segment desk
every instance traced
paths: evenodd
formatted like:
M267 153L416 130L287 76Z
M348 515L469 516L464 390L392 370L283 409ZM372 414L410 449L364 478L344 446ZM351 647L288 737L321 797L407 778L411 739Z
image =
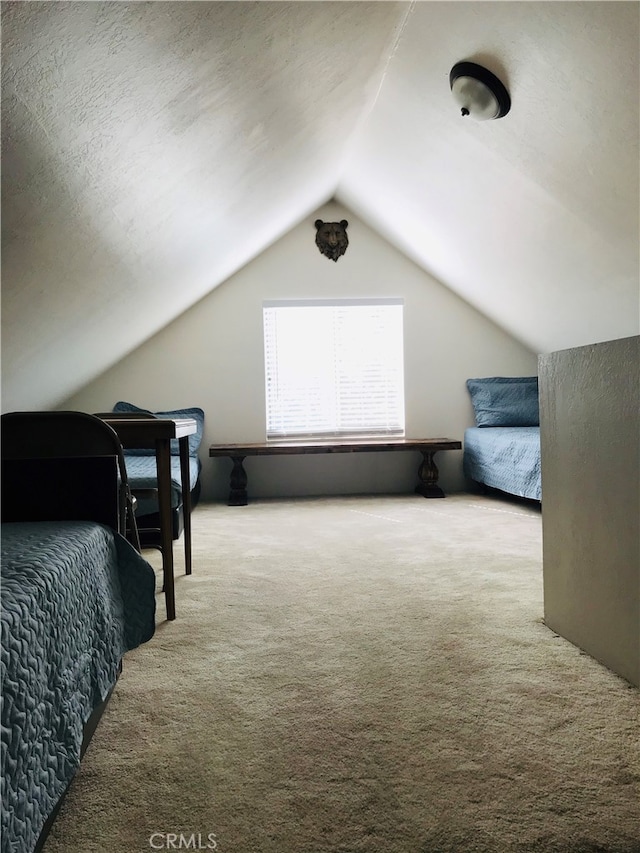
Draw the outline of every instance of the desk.
M101 419L110 425L117 433L124 449L145 448L155 448L156 458L164 589L166 601L167 619L172 620L176 619L175 608L175 598L171 511L171 453L170 440L177 438L179 442L184 521L185 573L191 575L191 505L189 467L189 451L188 436L198 431L196 421L192 419L120 418L101 415Z
M443 438L433 438L415 439L400 438L396 439L310 442L306 441L292 442L275 441L246 444L211 445L209 449L209 457L229 456L233 464L230 479L230 492L228 502L228 506L240 506L248 504L247 485L247 476L242 463L246 456L280 455L396 451L419 451L422 455L422 462L418 470L418 483L414 491L427 498L443 498L444 493L438 484L438 470L434 460L435 453L444 450L461 449L462 445L460 441Z

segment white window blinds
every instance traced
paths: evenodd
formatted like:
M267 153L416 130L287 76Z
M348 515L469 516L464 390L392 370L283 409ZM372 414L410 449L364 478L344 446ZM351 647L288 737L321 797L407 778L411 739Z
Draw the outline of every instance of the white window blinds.
M265 302L263 306L267 429L267 440L346 437L404 436L403 302L399 299L368 299L364 300L321 300Z

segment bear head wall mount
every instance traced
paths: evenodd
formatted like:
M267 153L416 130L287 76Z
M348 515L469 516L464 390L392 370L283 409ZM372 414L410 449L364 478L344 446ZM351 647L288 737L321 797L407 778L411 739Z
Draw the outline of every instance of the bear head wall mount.
M315 222L316 234L315 241L317 246L321 253L335 262L345 253L348 246L348 238L346 232L348 225L348 220L342 220L339 222L325 222L318 218Z

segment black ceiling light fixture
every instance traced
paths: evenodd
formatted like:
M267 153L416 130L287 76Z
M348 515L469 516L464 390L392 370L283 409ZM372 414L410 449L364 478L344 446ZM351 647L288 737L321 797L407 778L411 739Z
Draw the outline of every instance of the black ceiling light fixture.
M464 61L454 65L450 73L450 84L453 95L461 108L461 116L470 116L479 121L501 118L509 112L511 104L509 93L500 80L491 72L482 66L472 62Z

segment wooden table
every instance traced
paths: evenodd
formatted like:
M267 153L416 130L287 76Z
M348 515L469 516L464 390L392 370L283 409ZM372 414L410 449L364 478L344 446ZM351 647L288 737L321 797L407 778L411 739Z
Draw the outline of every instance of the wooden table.
M179 443L184 520L185 573L191 575L191 507L188 436L198 431L195 419L121 418L99 415L117 432L124 449L149 448L155 449L157 471L161 545L164 588L166 602L167 620L176 619L175 598L172 524L171 513L171 439L178 439Z
M364 440L325 442L284 442L278 441L244 444L227 444L211 445L209 449L209 457L229 456L233 464L230 480L229 506L240 506L248 504L247 477L242 461L248 456L291 455L333 453L406 451L419 451L423 457L418 472L419 481L414 491L428 498L441 498L445 496L438 483L438 470L434 460L434 453L445 450L461 449L461 442L445 438L433 438L417 439L400 438L384 440Z

